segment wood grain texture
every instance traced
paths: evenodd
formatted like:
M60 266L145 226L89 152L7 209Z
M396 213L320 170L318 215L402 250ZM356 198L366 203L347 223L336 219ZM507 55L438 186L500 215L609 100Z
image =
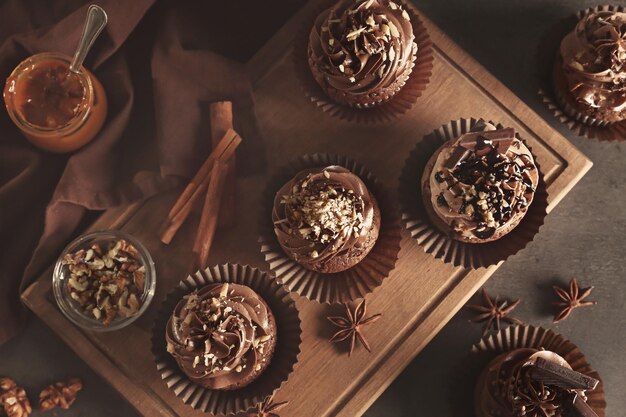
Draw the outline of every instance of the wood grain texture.
M416 106L405 116L389 126L365 127L333 119L314 107L301 92L293 71L289 45L294 32L315 2L310 2L248 63L254 82L259 125L266 139L268 170L262 175L238 179L237 199L240 203L236 208L238 223L229 233L217 233L209 263L236 262L264 267L257 242L258 230L256 211L267 177L287 161L305 153L326 152L345 154L362 162L385 184L393 199L400 170L409 152L424 135L446 122L463 117L484 117L514 128L529 142L541 165L548 188L551 210L591 166L591 162L455 44L428 20L423 19L436 46L432 81ZM369 313L382 313L383 317L366 330L373 350L371 354L358 348L348 360L346 346L328 343L333 329L324 317L337 309L295 297L303 324L302 353L295 372L276 397L276 401L291 401L280 413L282 417L360 416L388 385L494 271L496 267L475 271L454 267L432 258L405 234L397 268L386 282L367 297ZM192 410L173 395L159 378L150 353L150 335L155 312L167 292L190 271L193 257L191 250L198 219L189 217L173 244L166 246L160 243L156 231L177 195L173 192L154 197L120 217L118 213L106 214L93 228L105 228L117 221L115 225L143 241L157 263L157 289L153 304L144 315L129 327L110 334L86 333L74 327L62 317L50 295L50 274L46 273L22 296L27 305L63 338L80 356L117 389L144 415L186 416L205 415Z

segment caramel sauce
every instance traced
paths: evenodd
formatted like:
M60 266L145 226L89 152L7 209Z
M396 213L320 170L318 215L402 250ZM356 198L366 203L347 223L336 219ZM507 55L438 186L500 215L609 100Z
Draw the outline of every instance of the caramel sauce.
M18 110L28 122L39 127L51 129L57 129L66 125L79 114L85 102L85 88L82 84L80 78L69 70L69 66L57 61L48 60L37 63L16 85L14 91L15 103Z
M74 151L88 143L96 136L104 124L107 113L107 99L102 84L88 70L81 68L79 74L69 71L70 57L56 53L40 53L32 56L21 63L8 78L4 90L4 99L9 115L26 138L39 148L52 152L61 153Z

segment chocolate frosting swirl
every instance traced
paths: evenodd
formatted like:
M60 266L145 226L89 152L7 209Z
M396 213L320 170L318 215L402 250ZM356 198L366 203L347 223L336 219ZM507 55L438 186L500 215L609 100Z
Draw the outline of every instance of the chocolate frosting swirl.
M277 192L274 202L272 217L275 232L279 243L290 257L308 269L319 269L316 265L323 264L353 248L364 244L373 225L376 201L360 178L342 166L329 166L324 168L303 170ZM319 220L312 218L319 214Z
M429 180L432 206L437 216L451 228L459 239L478 243L497 239L512 230L524 216L532 202L539 178L539 174L530 151L523 142L515 137L515 132L512 128L496 130L495 126L488 123L480 123L474 128L474 132L465 134L446 143L437 156Z
M502 417L565 417L565 408L564 391L560 391L547 386L530 378L529 370L539 357L570 369L570 365L558 354L548 351L529 348L521 348L499 355L489 364L483 373L476 389L475 407L477 416ZM586 400L584 391L576 391L581 397Z
M571 92L576 100L593 108L599 108L621 113L626 117L626 13L621 12L601 11L588 14L581 19L573 31L568 34L561 42L560 49L564 74Z
M257 293L245 286L225 283L206 286L185 296L177 305L167 324L166 332L167 350L176 360L183 372L193 381L207 388L214 389L229 389L235 386L239 388L250 382L268 365L276 339L275 328L269 308Z
M309 64L316 82L335 99L341 103L366 107L389 99L404 85L413 67L413 59L417 50L409 14L402 5L388 0L340 0L337 4L318 16L309 36Z

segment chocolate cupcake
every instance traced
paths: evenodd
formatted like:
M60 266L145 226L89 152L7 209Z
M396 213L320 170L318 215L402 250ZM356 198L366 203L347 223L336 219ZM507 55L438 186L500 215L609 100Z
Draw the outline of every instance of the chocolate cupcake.
M410 15L402 3L388 0L342 0L321 13L317 18L309 35L308 48L308 62L312 75L323 91L335 102L358 108L368 108L389 100L405 85L414 66L417 49Z
M556 98L565 113L576 120L594 126L604 126L626 120L626 13L606 10L596 10L583 16L572 32L566 35L561 42L553 70L553 79Z
M268 366L272 358L277 341L277 327L275 318L267 304L255 291L244 285L229 283L207 285L185 296L178 303L166 326L167 352L172 355L185 375L192 381L206 388L216 390L233 390L245 387L260 376Z
M422 197L427 214L435 226L454 239L469 243L483 243L498 240L513 230L525 216L536 192L539 181L539 172L529 148L516 136L513 128L496 129L493 124L481 121L473 127L472 131L451 139L446 142L435 152L426 165L421 181Z
M597 416L594 410L588 405L586 391L595 389L599 381L591 377L572 370L570 364L558 354L550 351L531 348L518 348L511 351L502 353L491 361L479 376L474 393L474 405L476 417L563 417L572 415ZM574 413L573 408L584 414Z
M344 167L332 165L324 168L307 169L300 172L282 187L275 195L272 216L274 231L281 247L289 257L307 269L324 273L336 273L349 269L363 260L374 246L380 232L381 216L377 201L360 178Z

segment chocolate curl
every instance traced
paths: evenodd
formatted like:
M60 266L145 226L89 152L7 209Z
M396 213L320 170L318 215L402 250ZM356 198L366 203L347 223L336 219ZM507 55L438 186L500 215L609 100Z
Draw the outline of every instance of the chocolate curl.
M530 371L530 377L535 381L565 389L570 389L591 390L595 389L599 381L591 377L549 361L539 357Z

